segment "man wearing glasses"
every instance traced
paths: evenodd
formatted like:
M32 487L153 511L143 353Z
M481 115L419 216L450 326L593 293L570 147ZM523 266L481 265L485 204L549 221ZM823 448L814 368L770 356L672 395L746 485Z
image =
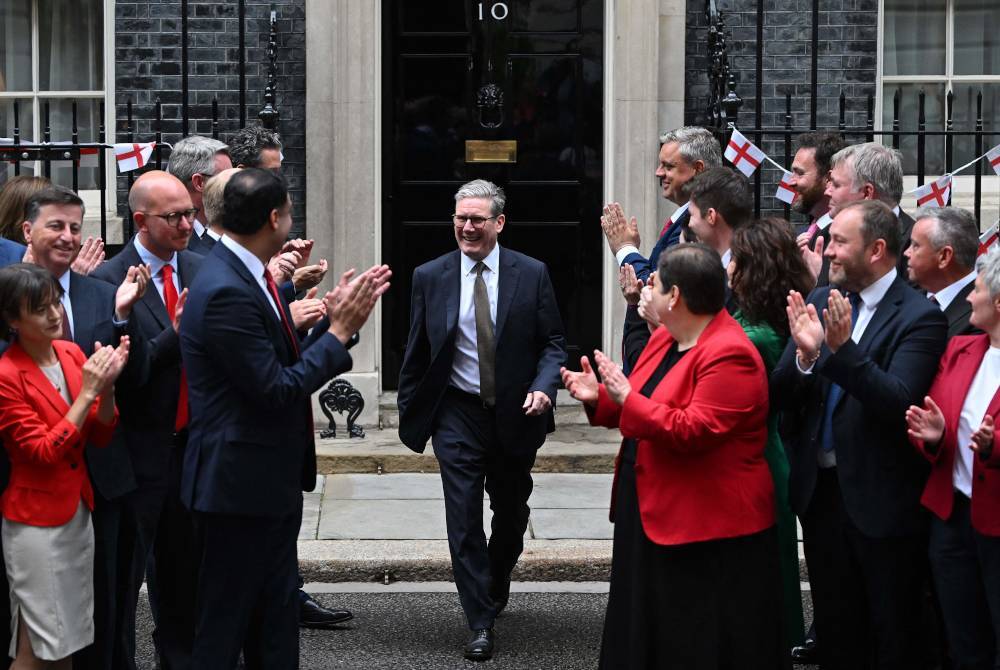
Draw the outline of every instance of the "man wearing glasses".
M188 191L191 202L191 207L195 208L195 218L191 219L193 234L189 234L190 249L205 255L215 242L207 228L207 223L200 214L203 210L203 191L208 180L220 172L233 167L229 152L228 146L219 140L202 136L192 135L182 139L175 144L170 154L167 171L179 179Z
M476 180L463 185L455 195L454 233L459 249L419 266L413 273L410 332L399 379L400 439L419 454L430 437L443 482L448 539L456 585L472 636L463 653L468 660L487 660L494 651L494 620L508 603L511 573L522 550L529 513L527 502L532 489L531 471L537 450L554 427L552 408L566 355L561 320L545 264L496 244L505 223L503 190L486 180ZM489 544L482 523L483 489L489 493L493 514Z
M148 346L147 378L139 393L119 394L120 423L131 456L137 489L126 498L126 509L135 534L120 545L119 566L127 577L125 593L119 596L124 608L123 648L133 653L135 646L135 607L149 561L148 590L155 625L154 638L162 669L188 666L194 634L194 603L197 566L190 516L179 500L179 482L187 438L188 402L179 349L178 326L187 290L198 271L204 257L187 249L197 212L188 191L179 179L164 171L150 171L137 178L129 194L129 203L138 232L119 254L98 268L92 276L118 285L132 266L149 268L152 285L132 311L132 319Z

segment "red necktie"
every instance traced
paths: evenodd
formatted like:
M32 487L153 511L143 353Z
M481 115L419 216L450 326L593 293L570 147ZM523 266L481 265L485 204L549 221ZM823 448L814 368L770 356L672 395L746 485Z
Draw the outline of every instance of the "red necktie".
M278 310L283 327L297 357L299 353L299 345L297 337L285 312L282 301L279 294L277 286L269 270L265 266L264 276L268 290L273 299Z
M179 297L172 278L173 270L171 264L166 264L162 267L161 274L164 286L163 293L166 310L171 322L173 322ZM182 366L180 381L180 385L175 423L175 432L179 431L187 425L189 419L188 392L185 372Z
M660 232L658 239L663 237L667 231L674 222L672 218L668 217L663 226Z

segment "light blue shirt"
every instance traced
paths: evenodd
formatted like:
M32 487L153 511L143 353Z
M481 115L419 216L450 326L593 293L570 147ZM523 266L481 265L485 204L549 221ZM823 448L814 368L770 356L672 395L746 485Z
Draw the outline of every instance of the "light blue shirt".
M456 348L450 380L450 384L466 392L476 395L480 394L480 381L474 299L474 289L476 278L475 266L478 262L461 253L460 299L456 339ZM485 283L490 304L491 320L495 328L497 307L500 247L498 243L482 262L487 266L482 275Z
M265 266L253 253L225 234L220 241L241 260L251 274L256 280L265 297L272 308L276 317L280 320L281 316L272 296L268 290L266 281L264 277Z
M154 284L162 301L166 306L166 301L164 291L164 280L162 274L163 266L170 265L172 269L172 282L176 291L178 296L182 290L178 276L177 253L174 253L169 261L164 261L144 247L137 236L134 239L134 245L142 263L149 266Z

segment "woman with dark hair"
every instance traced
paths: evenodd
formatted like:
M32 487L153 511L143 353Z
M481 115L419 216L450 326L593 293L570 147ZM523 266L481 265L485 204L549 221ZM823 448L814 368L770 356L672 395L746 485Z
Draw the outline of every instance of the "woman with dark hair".
M603 382L599 383L586 357L581 359L582 373L561 369L565 387L584 405L592 424L621 429L623 440L617 461L612 503L614 534L610 593L603 635L600 668L683 668L687 670L774 670L791 666L781 629L782 618L773 486L764 455L768 401L767 381L762 361L738 323L724 310L726 277L718 253L702 244L669 247L660 257L658 272L652 278L652 305L661 320L628 378L601 351L594 354Z
M731 245L731 259L727 269L730 279L730 287L738 307L733 317L742 327L760 355L769 376L779 360L789 336L788 318L786 313L787 297L792 290L807 294L814 282L797 246L791 226L787 221L777 218L766 218L735 229ZM771 411L768 417L768 436L764 454L774 482L786 642L788 647L801 641L804 634L804 624L800 584L796 519L790 507L788 490L790 467L778 430L778 411Z
M0 269L0 330L13 339L0 361L0 434L11 465L9 483L1 498L3 552L10 592L12 637L9 652L15 669L43 667L72 668L71 654L93 642L93 577L94 539L91 516L95 498L83 457L83 445L107 446L115 426L114 383L128 358L128 338L124 336L118 348L98 345L88 360L76 344L62 339L61 287L48 271L30 264L16 264Z

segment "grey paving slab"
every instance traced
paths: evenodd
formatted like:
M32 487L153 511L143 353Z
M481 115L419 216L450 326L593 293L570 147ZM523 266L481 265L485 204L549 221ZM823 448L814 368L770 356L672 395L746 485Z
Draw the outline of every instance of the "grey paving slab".
M359 474L327 475L324 499L347 500L418 500L443 499L443 494L440 476L436 474L421 474L400 473L396 474L373 475Z
M612 474L570 474L542 473L533 476L534 487L529 503L533 508L593 508L608 509L613 478Z
M446 539L446 532L443 501L437 500L347 500L325 499L317 536L320 540L343 539Z
M613 535L613 525L608 521L607 510L587 509L548 509L532 508L532 527L535 538L547 540L552 539L611 539Z
M325 478L325 475L318 475L315 489L311 492L304 493L303 498L303 515L298 540L311 540L316 538L318 530Z

